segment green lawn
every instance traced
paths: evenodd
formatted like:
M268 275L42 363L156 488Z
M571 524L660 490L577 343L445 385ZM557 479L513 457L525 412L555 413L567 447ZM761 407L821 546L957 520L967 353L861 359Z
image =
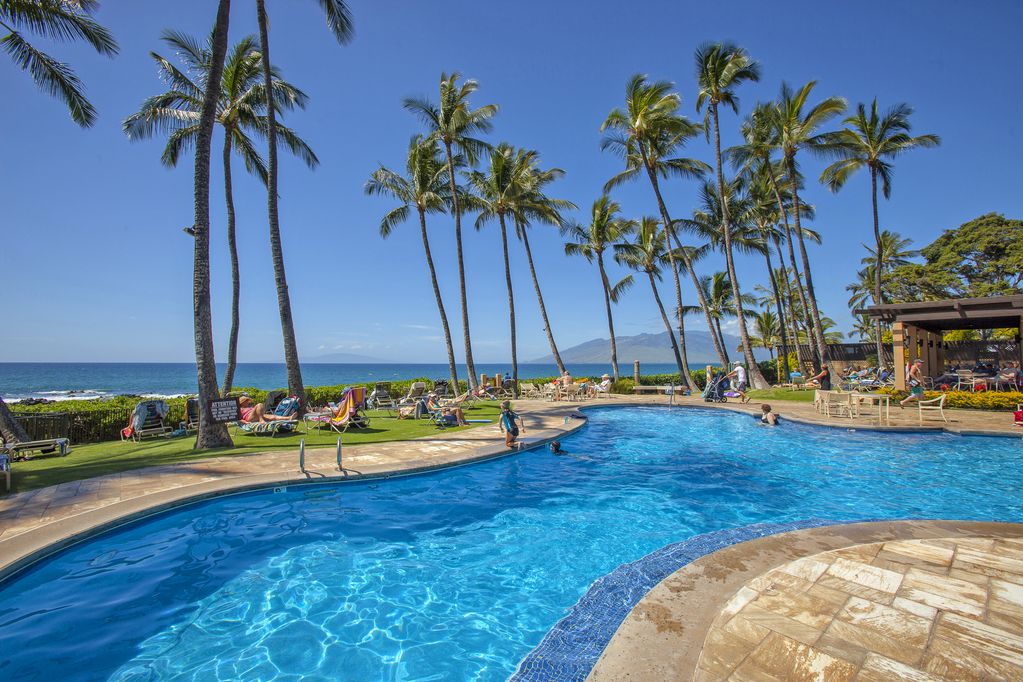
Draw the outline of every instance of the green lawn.
M794 391L789 389L773 388L764 390L751 390L746 393L753 399L759 401L786 401L809 402L813 402L814 390L804 390Z
M68 456L38 456L26 461L12 463L12 493L144 467L184 462L217 456L246 454L272 450L297 449L303 437L307 447L334 447L339 434L329 429L311 429L307 434L300 425L300 432L279 435L272 438L268 435L252 435L231 429L235 447L222 449L198 451L192 449L194 437L148 439L140 443L113 441L76 446ZM369 428L349 431L342 436L345 447L359 444L405 440L436 434L442 431L429 420L399 420L382 412L370 411L367 415L371 418ZM498 402L487 402L466 411L466 419L488 419L495 423L500 410ZM481 424L471 424L467 427L449 428L445 431L463 430Z

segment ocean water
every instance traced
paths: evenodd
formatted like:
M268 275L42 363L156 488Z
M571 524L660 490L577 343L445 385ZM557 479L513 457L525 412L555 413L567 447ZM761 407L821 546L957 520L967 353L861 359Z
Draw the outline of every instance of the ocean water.
M596 579L667 544L725 528L817 518L842 521L909 518L1023 521L1023 440L843 430L789 423L771 429L744 415L696 408L602 408L591 410L588 425L562 440L565 454L556 456L543 449L424 475L346 485L312 485L226 497L196 504L138 522L72 547L0 585L0 678L21 681L136 680L504 680Z
M92 398L125 394L165 396L191 394L197 391L195 365L190 363L0 363L0 396L9 401L27 398L45 398L53 400ZM401 380L422 377L437 379L448 378L449 370L446 364L377 363L373 364L338 363L312 363L302 365L303 381L307 386L342 385L359 382ZM270 389L287 386L285 366L281 363L241 363L236 367L235 386ZM519 379L551 376L558 373L554 364L519 364ZM568 369L575 376L598 376L610 370L610 365L596 364L569 364ZM477 372L492 375L511 371L511 364L477 363ZM678 371L674 365L652 364L642 366L643 373L664 373ZM621 376L632 376L632 364L620 366ZM465 365L459 365L459 377L463 382L466 378ZM225 365L218 364L218 376L222 378Z

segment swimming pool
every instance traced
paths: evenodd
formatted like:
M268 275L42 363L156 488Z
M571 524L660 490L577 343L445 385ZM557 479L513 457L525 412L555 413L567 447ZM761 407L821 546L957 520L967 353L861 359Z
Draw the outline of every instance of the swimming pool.
M754 523L791 521L814 517L842 520L920 517L1023 521L1023 439L856 432L788 423L771 430L747 416L707 409L603 408L590 411L588 426L562 441L567 454L555 456L544 450L409 478L236 495L185 507L80 543L0 585L0 678L17 680L418 679L498 680L506 678L595 579L662 546L702 533Z

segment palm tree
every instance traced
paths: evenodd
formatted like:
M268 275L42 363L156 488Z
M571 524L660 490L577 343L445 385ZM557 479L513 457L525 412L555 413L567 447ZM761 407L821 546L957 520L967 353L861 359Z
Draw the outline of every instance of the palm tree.
M862 314L857 316L854 323L853 332L862 340L869 341L873 340L878 328L873 323L869 315Z
M451 195L453 199L453 205L464 345L470 388L476 388L477 378L472 354L461 230L461 205L455 187L455 154L463 156L470 166L475 164L482 153L489 149L489 145L473 136L492 130L491 120L499 108L492 104L473 109L469 105L469 98L478 88L477 81L469 79L459 85L460 73L448 74L442 73L440 79L439 106L435 106L429 100L418 98L406 98L403 103L406 109L420 117L428 129L429 134L443 144L446 154Z
M555 341L536 272L528 237L528 229L534 221L558 227L564 225L560 210L577 208L572 202L547 196L543 190L546 185L564 175L564 171L559 168L543 170L538 167L539 154L531 153L518 156L520 162L527 165L521 171L521 185L514 211L515 229L516 235L523 244L546 335L559 373L563 374L566 370Z
M689 273L700 297L698 278L687 252L680 243L660 189L660 178L676 177L695 179L709 171L710 167L701 161L673 155L680 151L687 141L698 134L701 127L678 114L682 99L677 93L671 92L672 84L665 81L648 83L645 75L634 75L626 86L626 108L612 110L600 128L605 134L601 143L602 150L611 150L624 158L626 169L606 182L604 193L623 182L637 178L641 171L645 172L654 194L669 243L674 243L676 248L667 251L675 286L677 318L679 322L679 342L685 348L681 289L678 272L683 269ZM725 360L723 344L712 332L711 336L720 359ZM713 329L706 301L699 298L699 304L705 315L709 328ZM682 355L683 375L689 377L687 357ZM676 253L682 259L682 269L675 265Z
M223 383L223 394L231 391L237 359L237 348L240 320L240 275L236 235L236 219L233 195L231 159L233 150L239 153L248 171L256 174L265 185L267 178L266 164L250 136L253 132L265 136L267 128L265 113L266 101L261 70L261 55L255 48L255 37L249 36L235 44L226 60L221 81L216 121L225 129L223 159L228 242L232 274L232 309L227 361ZM208 83L212 48L212 33L204 46L185 34L166 30L161 39L183 59L186 69L180 70L169 60L154 52L150 53L161 77L170 87L168 91L144 100L139 111L125 119L122 126L128 137L134 141L151 137L158 132L170 133L162 157L163 164L172 167L176 166L183 152L194 143L205 88ZM278 110L304 107L308 99L304 92L282 80L275 67L273 101ZM278 132L288 148L313 168L319 163L310 147L290 129L277 125Z
M700 111L705 103L708 105L707 114L713 124L718 196L721 200L721 228L727 271L734 292L741 292L734 263L730 219L725 193L720 137L719 106L723 104L738 114L738 99L734 91L744 81L759 81L760 69L744 49L728 43L703 46L696 51L695 58L699 92L696 103L696 111ZM738 329L751 383L754 388L769 388L769 384L763 376L754 358L742 306L742 295L736 297ZM709 132L706 119L703 129Z
M279 132L276 120L276 107L268 105L266 109L268 153L267 176L268 216L271 251L283 338L285 364L287 372L289 393L299 398L301 405L305 406L305 395L298 353L281 241L278 202L278 177L277 136ZM344 0L318 0L325 15L328 27L340 44L346 44L352 39L354 30L351 16ZM273 96L273 74L268 35L268 20L264 0L256 0L257 20L259 28L265 95L268 100Z
M635 227L635 222L619 217L620 206L605 193L592 204L590 224L585 228L576 223L566 224L561 231L563 235L574 240L565 243L565 255L581 255L591 262L596 262L601 282L609 330L611 359L614 380L619 381L619 372L616 343L611 303L618 301L620 296L633 284L633 276L629 274L612 287L607 275L603 256L607 248L614 248L631 234ZM686 380L690 386L692 381L687 373Z
M737 309L734 291L726 272L720 271L700 278L700 287L710 307L715 331L720 338L724 338L721 323L725 317L737 317ZM747 305L752 305L757 300L751 294L742 294L743 302ZM687 306L685 310L687 314L697 311L694 306ZM726 354L726 361L730 361Z
M86 97L79 79L70 67L34 47L24 36L22 31L28 31L47 38L66 42L85 41L101 55L112 56L118 54L118 45L109 31L94 20L91 16L99 6L98 0L4 0L0 5L0 26L8 32L0 40L0 48L9 54L16 66L29 74L38 87L62 101L68 109L72 120L82 127L91 127L96 119L96 110Z
M774 349L779 343L784 330L777 316L769 308L761 312L753 312L754 336L751 337L751 341L755 346L767 349L771 360L775 361ZM778 357L778 362L776 366L776 377L782 377L781 360L784 356L787 366L787 353L783 350Z
M451 202L446 163L439 158L439 149L435 139L425 140L418 135L412 138L409 144L405 177L382 167L375 171L365 186L365 192L370 195L388 195L398 200L401 204L387 213L380 223L380 235L386 239L398 225L408 219L411 207L415 209L418 215L424 250L444 335L453 390L457 393L459 385L452 339L433 260L427 231L426 214L444 212Z
M517 398L518 383L517 362L516 324L512 281L508 247L506 218L515 218L518 202L526 182L524 175L536 153L517 149L506 143L501 143L490 151L484 171L473 171L468 174L468 184L474 195L474 206L479 212L475 225L477 230L495 218L500 226L508 302L509 315L513 394Z
M212 135L216 120L219 91L214 88L206 88L195 138L194 199L195 213L193 227L194 244L193 291L194 328L200 417L195 446L199 449L231 446L232 441L225 424L213 422L210 404L219 397L212 329L210 293L209 235L210 225L209 209L210 161ZM213 33L209 75L209 81L215 83L221 82L227 49L230 7L230 0L220 0Z
M832 373L824 332L813 286L813 280L801 225L801 207L799 195L799 175L797 169L796 155L801 149L820 156L827 154L830 147L828 134L819 132L820 127L829 120L841 114L846 108L845 99L838 97L830 97L807 109L805 104L817 82L811 80L796 91L783 82L779 100L775 108L775 119L777 144L781 150L789 181L793 205L794 227L798 239L806 288L806 302L808 306L814 341L821 364L827 366Z
M634 240L614 245L615 259L618 263L637 271L646 273L652 293L669 337L681 377L689 373L684 371L682 358L673 330L671 322L666 312L658 292L656 282L661 279L661 268L671 263L666 231L661 229L658 220L652 217L644 217L639 221Z
M880 116L876 97L871 104L869 115L864 104L858 104L856 113L845 119L846 128L833 134L830 140L836 154L841 158L823 170L820 180L836 193L855 172L864 167L869 169L871 181L873 225L877 255L882 251L881 236L878 217L877 191L878 177L882 182L882 194L887 200L891 194L892 159L915 148L934 147L940 145L940 137L932 134L917 136L910 136L911 127L909 119L914 110L908 105L901 102ZM880 305L882 298L882 279L883 269L879 264L874 269L874 302ZM876 341L878 358L882 358L881 320L877 319Z

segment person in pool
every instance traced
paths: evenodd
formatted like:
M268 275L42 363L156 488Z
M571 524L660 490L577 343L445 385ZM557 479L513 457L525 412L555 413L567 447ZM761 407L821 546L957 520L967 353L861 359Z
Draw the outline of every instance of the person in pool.
M499 420L499 428L505 435L505 442L507 447L521 447L521 443L517 443L518 436L525 431L522 418L512 410L510 401L505 400L501 404L501 412Z
M772 426L776 426L779 422L779 417L777 414L773 413L771 405L765 403L761 405L762 413L760 420L761 423Z

